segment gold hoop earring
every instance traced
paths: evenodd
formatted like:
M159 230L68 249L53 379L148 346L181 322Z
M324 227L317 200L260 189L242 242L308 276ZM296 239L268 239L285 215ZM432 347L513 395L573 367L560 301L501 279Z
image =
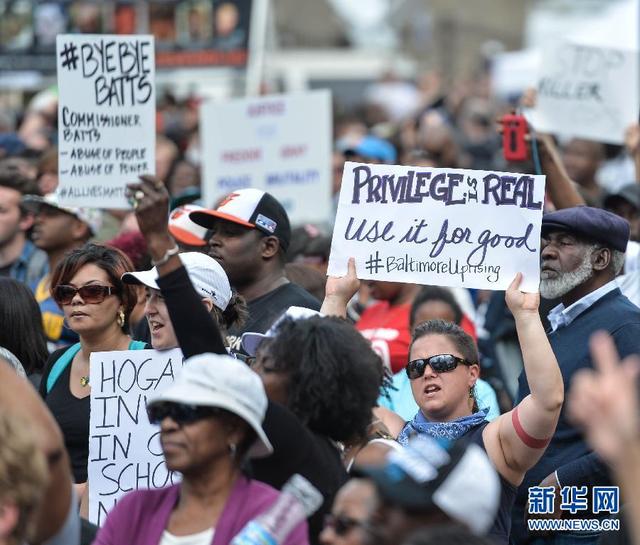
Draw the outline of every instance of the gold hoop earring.
M120 328L124 327L125 321L125 315L123 310L121 309L120 309L117 316L117 323Z

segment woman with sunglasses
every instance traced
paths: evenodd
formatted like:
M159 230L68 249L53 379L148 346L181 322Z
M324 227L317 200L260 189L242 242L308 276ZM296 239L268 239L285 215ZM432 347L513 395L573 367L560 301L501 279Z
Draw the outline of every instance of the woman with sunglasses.
M139 545L228 545L249 521L265 511L277 500L279 493L268 485L246 477L241 469L247 460L267 456L274 451L262 426L267 406L267 399L260 377L242 362L227 355L202 354L188 360L172 385L149 400L147 410L150 423L160 424L160 441L167 468L180 473L183 478L179 484L160 489L134 491L124 496L109 514L95 541L94 545L119 545L127 543ZM307 525L304 521L296 525L285 541L285 545L308 545Z
M340 490L336 496L331 513L325 517L324 529L320 535L320 544L325 545L363 545L367 544L366 523L370 513L375 509L377 496L375 486L372 480L354 477L349 480Z
M461 438L476 443L485 449L501 477L502 491L500 508L490 536L499 543L507 544L511 521L510 516L517 486L522 482L525 472L539 460L554 432L563 402L563 382L557 361L545 334L538 312L539 294L518 291L523 276L519 273L506 292L506 302L514 317L531 394L511 411L490 422L486 420L487 409L479 410L475 401L474 388L480 372L478 353L473 339L454 323L437 320L425 322L416 327L412 340L406 372L410 380L413 396L419 408L418 414L404 427L397 440L404 445L413 434L425 434L437 438L456 440Z
M70 347L62 348L52 353L48 359L40 386L40 391L63 433L66 447L70 455L75 483L86 483L87 471L90 402L89 365L91 352L98 351L127 350L149 348L146 344L131 340L128 334L129 316L136 303L135 287L122 283L121 276L133 268L129 258L119 250L96 244L88 244L69 253L55 268L51 277L51 291L54 299L63 311L68 327L78 334L80 341ZM78 487L79 497L85 487Z

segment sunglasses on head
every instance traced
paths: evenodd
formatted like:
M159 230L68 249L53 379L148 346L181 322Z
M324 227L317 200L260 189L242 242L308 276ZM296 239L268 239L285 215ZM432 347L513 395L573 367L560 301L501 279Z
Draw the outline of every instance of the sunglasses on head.
M78 293L84 302L88 304L95 304L103 302L107 296L114 295L118 292L114 287L97 284L88 284L79 288L69 285L59 285L54 288L53 295L54 300L60 305L66 305L70 304L77 293Z
M147 414L150 423L155 425L160 424L166 417L171 418L174 422L180 426L193 423L203 419L222 414L223 410L219 408L215 407L202 406L169 402L163 402L161 403L156 403L147 407Z
M418 359L410 361L406 368L406 372L409 378L413 380L422 377L428 364L432 369L435 373L441 373L453 371L459 364L471 365L471 363L464 359L448 354L442 354L423 359Z
M363 522L355 519L340 515L326 514L324 521L324 526L332 528L336 535L343 536L356 527L363 526Z

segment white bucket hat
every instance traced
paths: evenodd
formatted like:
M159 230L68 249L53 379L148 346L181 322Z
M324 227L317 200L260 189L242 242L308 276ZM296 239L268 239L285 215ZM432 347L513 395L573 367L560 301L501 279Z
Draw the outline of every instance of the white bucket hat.
M149 406L162 402L171 402L202 406L222 408L242 418L255 432L258 436L246 455L252 458L258 458L268 456L273 452L273 448L262 427L268 403L266 394L260 377L244 363L229 356L210 353L206 353L189 358L171 386L162 392L151 396L148 402Z

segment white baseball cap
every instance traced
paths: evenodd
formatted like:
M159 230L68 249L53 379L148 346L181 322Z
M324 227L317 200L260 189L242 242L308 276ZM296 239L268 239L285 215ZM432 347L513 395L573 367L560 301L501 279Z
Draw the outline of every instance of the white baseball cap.
M244 363L239 360L226 355L204 353L187 359L183 367L172 384L163 392L152 395L148 401L149 405L164 402L184 403L192 405L222 408L242 418L255 432L257 437L247 454L251 458L265 457L273 453L273 448L262 426L268 403L262 379Z
M216 260L205 254L198 252L186 252L178 254L196 291L203 297L211 299L216 307L222 310L226 309L232 296L232 292L227 275ZM134 272L128 272L122 275L122 282L129 284L141 284L153 289L159 290L160 288L157 283L158 272L155 267L149 270Z
M168 227L171 234L178 242L194 246L205 246L207 243L206 234L208 229L195 223L188 217L191 212L206 210L203 206L188 204L176 208L172 211L169 217Z
M22 200L27 205L31 203L41 206L47 206L62 211L75 217L87 225L91 231L91 235L96 235L102 226L102 212L98 209L94 208L72 207L60 204L58 194L56 193L50 193L44 196L34 195L25 195Z
M242 349L250 356L255 356L260 343L265 339L275 337L279 326L285 319L297 320L310 318L316 316L323 316L320 312L307 308L295 306L291 306L276 320L266 333L248 332L243 334L241 340Z

